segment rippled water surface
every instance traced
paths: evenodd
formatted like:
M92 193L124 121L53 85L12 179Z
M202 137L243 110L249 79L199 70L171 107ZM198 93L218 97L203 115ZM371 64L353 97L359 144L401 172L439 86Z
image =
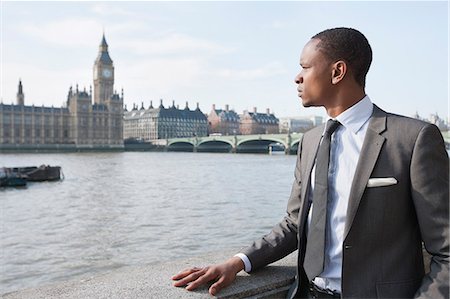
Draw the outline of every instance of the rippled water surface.
M31 183L24 189L0 189L1 229L0 293L69 279L85 274L92 274L130 265L147 264L195 255L223 248L236 248L247 245L254 239L268 232L272 226L283 217L293 178L295 156L274 155L217 154L197 153L126 153L28 154L0 154L0 166L37 166L43 164L58 165L62 167L65 177L63 182Z

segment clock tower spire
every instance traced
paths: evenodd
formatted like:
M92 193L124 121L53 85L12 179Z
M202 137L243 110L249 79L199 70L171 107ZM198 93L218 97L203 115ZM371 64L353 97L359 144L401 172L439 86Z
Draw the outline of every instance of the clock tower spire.
M94 64L93 72L94 74L94 103L99 104L103 104L107 101L113 96L114 90L114 69L113 62L109 55L108 49L108 45L106 41L104 32L102 38L99 48L99 52Z

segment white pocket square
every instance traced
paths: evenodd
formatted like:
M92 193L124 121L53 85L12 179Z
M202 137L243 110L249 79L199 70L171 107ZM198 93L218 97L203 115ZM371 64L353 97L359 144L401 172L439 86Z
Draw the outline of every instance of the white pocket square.
M367 187L378 187L394 185L398 183L398 182L395 178L391 177L387 178L371 178L368 180Z

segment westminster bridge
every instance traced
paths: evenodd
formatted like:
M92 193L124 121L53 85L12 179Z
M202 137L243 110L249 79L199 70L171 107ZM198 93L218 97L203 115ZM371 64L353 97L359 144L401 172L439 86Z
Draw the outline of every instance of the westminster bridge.
M295 154L297 151L299 143L303 134L301 133L293 133L291 134L267 134L245 135L231 135L227 136L223 135L212 135L205 137L173 138L166 140L166 147L167 151L209 152L221 152L244 153L266 153L283 151L287 154ZM450 131L442 132L445 143L447 149L450 149Z
M291 134L267 134L245 135L231 135L227 136L223 135L212 135L205 137L173 138L167 140L166 146L168 151L210 152L222 152L245 153L259 153L278 152L283 151L288 154L295 154L297 151L299 142L304 134L300 133L295 133Z

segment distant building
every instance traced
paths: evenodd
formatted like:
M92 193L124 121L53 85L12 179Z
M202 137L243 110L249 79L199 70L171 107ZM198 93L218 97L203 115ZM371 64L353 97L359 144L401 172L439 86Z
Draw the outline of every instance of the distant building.
M25 106L25 96L23 92L23 86L21 81L19 81L16 104L9 105L1 103L0 106L0 148L19 145L32 147L33 145L52 144L75 144L72 135L72 116L67 108L62 108L30 106Z
M225 105L225 110L220 109L216 109L215 103L214 104L211 111L208 115L208 128L209 134L234 135L239 134L239 129L240 119L238 114L233 110L229 110L229 105Z
M313 128L313 123L310 119L288 118L280 118L279 127L280 125L280 133L302 133L307 131L312 128Z
M445 131L448 130L448 127L446 123L443 119L439 117L438 113L434 113L436 114L431 114L428 120L431 123L436 125L441 131Z
M258 113L256 106L252 113L246 110L240 117L240 132L242 135L259 134L275 134L279 133L279 120L271 113L269 109L266 110L266 113Z
M71 148L123 148L123 128L122 123L123 107L123 90L121 97L113 91L114 80L114 66L108 52L108 47L104 35L99 48L99 53L94 65L94 104L92 104L92 89L89 93L85 90L80 91L77 85L75 90L70 87L67 98L67 106L62 108L26 106L22 83L19 79L18 91L15 105L0 104L0 148L52 148L57 149L61 145Z
M307 117L313 122L313 127L315 127L320 125L324 123L324 118L321 116L311 116Z
M420 116L417 111L416 112L412 117L413 118L421 120L423 120Z
M200 110L198 104L196 110L190 110L187 101L184 109L179 109L175 107L175 102L171 107L165 108L161 99L160 107L154 108L151 102L149 109L145 109L142 102L141 107L134 105L132 111L124 111L124 136L125 140L135 140L150 141L162 139L199 136L200 137L207 136L208 124L206 116Z
M281 118L279 123L280 133L303 133L323 123L323 117L319 116L310 116L308 117L287 117Z
M416 112L412 117L416 119L422 120L436 125L441 131L446 131L450 128L449 127L446 121L443 119L439 117L438 113L433 114L432 113L428 119L424 118L423 118L419 115L417 111Z

